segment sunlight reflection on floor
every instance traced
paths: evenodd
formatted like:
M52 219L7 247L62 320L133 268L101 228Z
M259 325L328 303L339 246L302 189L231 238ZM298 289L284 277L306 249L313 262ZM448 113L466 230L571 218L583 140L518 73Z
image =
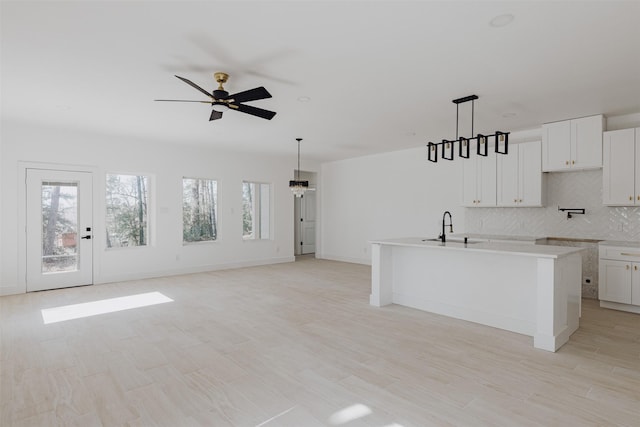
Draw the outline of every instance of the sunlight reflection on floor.
M115 298L107 299L84 303L57 307L50 308L41 310L44 324L54 323L69 320L88 317L101 314L109 313L153 305L172 302L173 300L158 292L147 293Z

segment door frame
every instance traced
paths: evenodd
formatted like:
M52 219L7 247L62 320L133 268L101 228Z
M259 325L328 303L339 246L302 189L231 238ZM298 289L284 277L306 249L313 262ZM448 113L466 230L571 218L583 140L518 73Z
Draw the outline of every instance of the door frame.
M315 189L316 202L315 211L316 220L315 233L315 250L313 254L317 258L319 258L320 245L321 209L320 176L320 172L299 170L301 179L308 180L311 187ZM294 257L297 256L302 255L302 249L300 244L301 232L300 217L301 219L301 200L292 195L293 199L293 241L294 249L293 253ZM297 176L297 169L294 169L293 176Z
M91 166L63 164L57 163L32 162L18 161L18 198L17 202L18 216L18 238L17 242L18 260L18 287L23 293L27 293L27 283L26 279L27 273L27 169L55 170L73 172L84 172L92 174L92 223L95 237L99 237L100 233L94 231L104 229L104 225L103 216L96 215L97 209L99 210L101 193L99 192L100 184L105 180L99 176L97 167ZM97 243L98 239L92 239L93 251L93 262L92 281L95 285L98 275L97 268L100 264L101 252Z

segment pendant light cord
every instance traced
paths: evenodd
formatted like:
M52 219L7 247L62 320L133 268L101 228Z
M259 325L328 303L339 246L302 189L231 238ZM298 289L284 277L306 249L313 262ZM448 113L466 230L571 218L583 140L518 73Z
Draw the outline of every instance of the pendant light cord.
M303 138L296 138L296 139L298 143L298 166L296 176L296 180L299 181L300 181L299 175L300 171L300 143L302 139Z

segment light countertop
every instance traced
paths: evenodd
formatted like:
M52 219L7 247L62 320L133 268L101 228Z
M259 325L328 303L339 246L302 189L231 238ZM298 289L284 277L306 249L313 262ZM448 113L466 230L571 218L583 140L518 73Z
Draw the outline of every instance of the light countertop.
M398 246L435 249L459 251L491 253L527 256L542 258L559 258L583 251L584 248L564 246L542 245L525 245L518 243L492 242L482 242L474 241L472 237L466 245L460 241L460 237L455 237L456 241L448 240L444 245L441 241L425 240L429 238L414 237L404 238L386 239L370 241L370 243L375 244Z
M612 246L625 247L640 248L640 242L636 241L616 241L606 240L599 242L600 247L601 246Z

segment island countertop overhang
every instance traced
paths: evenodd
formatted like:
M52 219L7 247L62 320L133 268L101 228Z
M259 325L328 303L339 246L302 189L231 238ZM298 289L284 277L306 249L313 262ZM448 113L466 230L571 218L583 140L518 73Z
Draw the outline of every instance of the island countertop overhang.
M584 248L563 246L543 245L528 245L516 243L490 242L478 242L466 244L461 242L452 242L448 241L444 243L419 237L406 237L404 238L399 238L372 240L368 243L373 244L411 247L458 251L489 253L535 257L540 258L560 258L584 251Z

